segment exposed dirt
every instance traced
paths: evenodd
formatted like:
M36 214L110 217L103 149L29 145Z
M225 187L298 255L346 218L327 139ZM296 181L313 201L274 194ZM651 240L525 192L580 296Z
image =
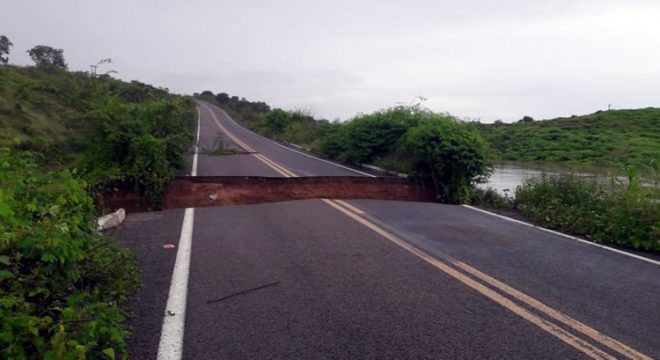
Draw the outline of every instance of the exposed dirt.
M161 205L161 209L251 204L317 198L342 199L369 199L415 201L433 201L435 197L432 191L413 184L406 179L394 178L340 177L298 177L294 178L250 177L177 177L167 186ZM148 211L148 204L127 186L117 186L115 190L104 194L102 201L105 208L113 209L121 207L128 212Z

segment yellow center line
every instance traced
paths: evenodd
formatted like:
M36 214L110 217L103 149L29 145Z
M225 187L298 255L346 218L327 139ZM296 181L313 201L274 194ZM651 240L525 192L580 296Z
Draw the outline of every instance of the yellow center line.
M617 359L552 323L535 315L508 299L480 283L457 271L441 261L435 258L386 231L374 224L342 207L332 200L322 199L328 204L373 231L420 258L495 302L572 346L589 356L595 359Z
M366 213L365 212L358 208L345 201L335 199L331 201L333 201L337 203L351 211L360 215L364 215Z
M595 359L613 359L615 358L557 325L534 314L500 294L458 271L447 264L405 241L361 216L365 214L364 211L344 201L322 199L329 205L385 238L389 240L490 299L586 354ZM537 310L587 336L632 359L651 360L650 357L590 327L513 288L446 254L442 255L450 263L477 278ZM209 110L215 122L221 130L234 141L277 172L285 177L297 177L297 175L263 155L254 153L253 149L238 139L221 124L211 109L204 105Z
M456 259L451 259L453 264L494 287L499 289L545 314L552 318L565 324L585 335L632 359L652 360L650 357L592 328L587 325L564 314L508 285L503 283L476 269Z
M266 164L285 177L297 177L297 175L280 165L276 163L264 156L260 154L254 154L254 156Z
M298 176L285 168L262 155L257 153L254 149L240 140L230 132L224 127L216 116L212 109L205 105L203 105L210 113L215 123L225 135L245 150L251 153L255 157L284 177L296 177Z

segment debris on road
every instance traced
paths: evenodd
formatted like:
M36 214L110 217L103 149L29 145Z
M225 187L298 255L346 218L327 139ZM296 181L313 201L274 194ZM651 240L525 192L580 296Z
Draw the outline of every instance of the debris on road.
M121 208L113 213L99 217L97 220L98 227L97 228L98 232L119 226L126 218L126 214L124 208Z
M167 244L163 245L163 248L166 249L171 249L175 248L175 245L173 244Z
M242 295L255 291L263 289L269 287L273 286L277 286L280 282L278 281L276 282L270 283L253 288L246 290L241 291L224 297L218 299L212 300L207 301L207 304L209 304L226 300L233 297Z

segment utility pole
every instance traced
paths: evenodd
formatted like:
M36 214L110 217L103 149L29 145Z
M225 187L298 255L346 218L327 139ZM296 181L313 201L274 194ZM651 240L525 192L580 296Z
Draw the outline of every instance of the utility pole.
M102 59L99 61L94 65L89 65L90 67L90 74L92 77L96 77L97 73L97 69L99 65L107 63L111 63L113 61L109 58L105 58L107 59ZM107 74L112 72L116 73L116 71L112 70L106 73Z

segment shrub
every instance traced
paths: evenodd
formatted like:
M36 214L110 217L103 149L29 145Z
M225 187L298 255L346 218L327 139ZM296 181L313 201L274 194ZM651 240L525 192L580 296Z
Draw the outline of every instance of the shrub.
M483 180L489 174L490 169L487 163L488 151L486 144L475 129L469 124L459 122L453 117L445 115L430 115L417 126L412 128L406 133L403 144L411 156L411 173L412 177L424 183L432 185L435 189L441 201L453 203L461 203L470 201L470 191L474 184Z
M627 185L621 184L615 177L609 180L599 179L586 179L574 174L567 174L556 176L544 176L528 180L516 190L515 201L517 207L534 220L545 226L590 237L597 242L617 244L638 249L660 251L660 205L657 201L657 188L645 188L639 185L639 180L632 171Z
M260 127L265 134L270 135L276 135L282 133L285 128L292 120L291 115L285 111L281 109L277 108L270 111L263 116L258 126Z
M471 191L471 197L470 204L478 206L483 206L491 208L512 208L514 199L513 199L506 194L504 195L499 194L495 189L491 188L484 189L475 187Z
M90 149L84 166L86 178L90 180L92 186L102 187L113 180L124 180L130 182L140 194L144 195L154 208L157 208L164 189L168 182L185 163L185 153L192 143L193 138L192 131L195 119L192 105L189 101L180 99L168 99L139 104L127 104L116 102L110 102L102 108L88 114L88 121L97 125L91 137Z
M358 164L369 163L379 157L385 156L395 149L399 144L399 140L408 129L418 124L427 114L420 111L415 111L408 107L396 107L393 108L358 117L345 124L339 134L343 147L337 158Z
M122 324L126 315L119 306L138 285L138 273L134 259L130 252L112 241L96 234L93 202L85 191L85 186L68 171L43 174L36 169L34 153L15 153L7 149L0 149L0 320L0 357L18 359L42 359L109 358L125 354L124 338L128 332Z

